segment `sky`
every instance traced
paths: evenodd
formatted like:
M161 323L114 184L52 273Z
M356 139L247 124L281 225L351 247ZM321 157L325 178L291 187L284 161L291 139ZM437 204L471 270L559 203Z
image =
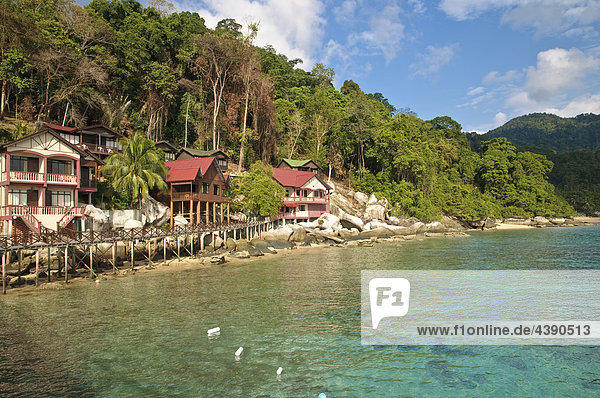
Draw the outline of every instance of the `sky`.
M600 0L389 0L178 0L173 3L178 11L196 11L204 18L208 27L214 28L220 19L233 18L242 25L258 20L260 25L255 44L261 46L270 45L290 59L299 58L303 60L302 68L310 71L317 61L335 70L335 85L338 89L345 80L354 80L365 93L381 92L396 108L409 108L426 121L437 116L450 116L462 125L464 131L486 132L517 116L534 112L546 112L569 118L581 113L600 113Z

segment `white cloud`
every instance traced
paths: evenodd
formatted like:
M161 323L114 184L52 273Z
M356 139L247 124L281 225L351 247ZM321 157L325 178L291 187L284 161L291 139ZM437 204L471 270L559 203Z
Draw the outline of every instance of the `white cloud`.
M354 17L356 10L357 6L357 2L354 0L344 0L340 6L334 7L333 13L337 22L342 23L350 20Z
M428 46L425 53L421 53L417 55L418 61L409 67L415 71L413 75L416 76L434 76L446 65L453 59L457 45L456 44L439 47L433 46Z
M494 118L494 122L495 126L494 128L502 125L506 122L508 117L507 116L506 114L502 112L498 112L495 116Z
M468 96L474 96L482 94L485 92L485 88L481 86L477 87L470 89L467 93Z
M401 8L396 5L388 5L379 12L370 18L368 29L360 32L353 33L349 36L348 41L357 45L363 45L379 54L382 54L387 63L391 62L396 56L400 49L400 45L404 37L404 31L405 27L400 21Z
M324 7L322 0L206 0L200 2L200 4L185 1L176 5L179 10L193 10L199 13L205 20L208 27L214 28L219 20L226 18L233 18L242 25L246 20L260 20L260 25L255 44L259 46L271 45L280 53L284 54L291 59L300 57L304 62L301 67L311 70L317 52L321 49L320 45L322 38L325 21L323 17Z
M413 12L418 13L423 13L427 10L422 0L409 0L408 3L412 6Z
M589 95L576 98L572 100L561 108L549 108L544 111L555 114L564 117L572 117L584 113L591 113L600 114L600 94L595 94L593 95Z
M519 80L522 78L523 74L515 70L511 70L503 74L496 71L489 72L483 79L482 82L487 85L499 83L503 83L508 82Z
M460 21L475 18L484 13L492 11L502 11L502 21L516 27L534 27L538 34L554 34L563 32L576 27L588 26L592 27L600 21L600 2L596 0L442 0L439 6L448 16Z
M573 48L569 50L558 48L538 53L536 66L528 67L525 88L529 97L534 101L545 101L550 99L554 96L567 90L580 88L586 76L600 68L600 59L587 55L577 48Z

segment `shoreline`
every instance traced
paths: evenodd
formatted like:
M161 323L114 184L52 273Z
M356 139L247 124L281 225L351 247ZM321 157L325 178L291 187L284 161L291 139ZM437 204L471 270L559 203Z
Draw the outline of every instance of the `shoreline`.
M132 276L138 273L142 274L153 273L176 272L204 267L209 267L250 263L262 259L277 256L283 256L298 255L308 250L321 249L331 247L371 247L378 243L389 243L409 241L422 241L428 238L450 238L471 237L470 232L488 232L498 230L519 230L540 228L539 226L511 223L499 223L494 227L484 231L477 229L449 232L426 232L421 234L354 240L347 240L342 243L315 243L307 245L297 245L290 248L276 249L274 253L265 253L259 256L251 256L247 258L242 258L231 256L231 252L225 251L219 251L211 253L205 253L201 256L175 258L167 260L166 264L161 261L143 265L135 265L133 271L129 268L118 269L117 273L113 273L112 270L98 271L97 277L92 279L88 276L71 276L66 284L63 280L56 280L49 282L42 282L37 286L30 284L7 289L7 294L16 295L28 295L34 292L49 290L64 290L73 285L77 285L87 282L91 284L98 284L105 280L113 280ZM577 226L588 226L600 223L600 217L578 217L575 221L585 224ZM211 263L210 259L215 256L225 258L225 263ZM566 226L554 225L548 225L541 228L564 228ZM135 263L143 262L139 260Z

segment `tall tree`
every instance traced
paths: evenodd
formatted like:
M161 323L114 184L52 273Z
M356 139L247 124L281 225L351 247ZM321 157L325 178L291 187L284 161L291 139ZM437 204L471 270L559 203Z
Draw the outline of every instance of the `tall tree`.
M167 187L164 180L167 175L167 170L163 163L164 157L161 151L156 149L153 141L146 138L143 133L137 132L131 136L121 140L122 149L122 153L114 153L106 159L105 165L101 166L100 170L109 180L112 187L118 192L127 192L131 194L131 202L132 206L136 202L141 205L141 199L148 196L150 190L156 188L166 192Z

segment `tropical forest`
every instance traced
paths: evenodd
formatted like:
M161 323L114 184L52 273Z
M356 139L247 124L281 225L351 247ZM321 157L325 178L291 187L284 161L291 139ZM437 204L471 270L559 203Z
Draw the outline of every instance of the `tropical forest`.
M129 136L139 132L154 142L165 141L179 147L224 150L241 172L257 162L275 165L283 158L313 159L334 182L387 199L394 215L433 221L446 214L470 221L490 217L573 216L577 211L598 212L598 172L592 177L586 169L592 162L598 169L598 122L590 127L592 115L582 137L582 146L569 146L568 138L558 141L561 147L540 149L548 142L518 140L519 135L500 133L475 137L464 132L460 123L445 115L425 121L408 108L396 108L382 92L367 93L353 80L344 81L339 89L333 86L335 71L319 62L306 72L300 59L289 59L271 46L261 48L253 44L261 22L223 19L212 29L208 29L202 16L192 12L177 12L166 0L152 0L147 8L135 0L93 0L84 7L68 0L1 0L0 75L2 79L0 137L3 143L33 133L42 121L75 127L102 123ZM582 202L578 191L585 191L590 200ZM570 132L571 127L559 122L562 129ZM539 125L549 126L547 121L539 119Z

